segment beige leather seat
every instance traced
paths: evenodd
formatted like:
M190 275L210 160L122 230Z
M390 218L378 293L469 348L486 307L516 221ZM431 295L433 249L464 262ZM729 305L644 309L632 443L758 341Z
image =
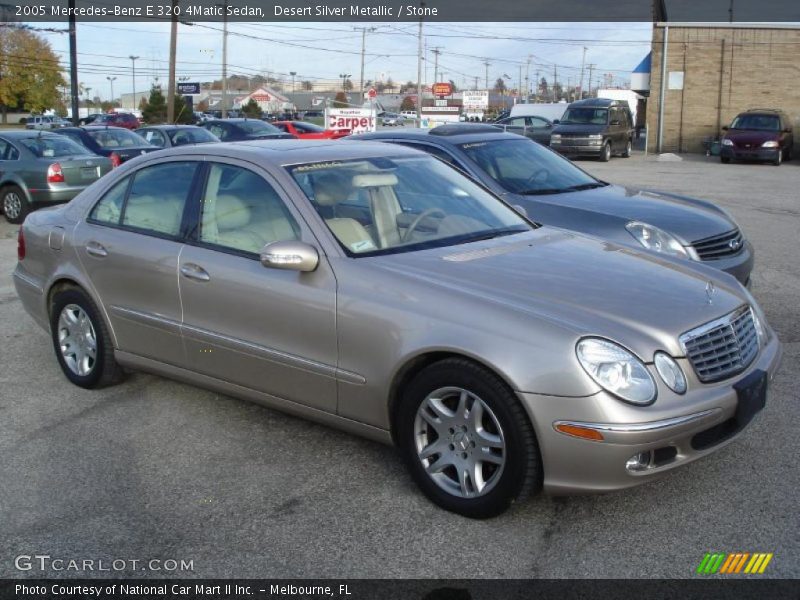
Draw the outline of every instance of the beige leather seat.
M297 239L297 234L280 206L278 198L272 199L256 198L247 202L237 195L231 194L221 194L215 199L212 218L204 218L202 240L232 248L255 253L260 252L264 245L276 241Z
M125 211L123 224L148 230L177 236L179 232L183 204L181 198L170 196L159 197L139 195L132 195L129 199Z
M315 178L313 184L315 201L318 206L330 209L330 216L323 215L328 226L341 243L354 252L362 252L376 249L377 247L371 235L357 220L350 218L342 218L336 217L336 205L347 200L353 190L347 177L339 174L323 174Z

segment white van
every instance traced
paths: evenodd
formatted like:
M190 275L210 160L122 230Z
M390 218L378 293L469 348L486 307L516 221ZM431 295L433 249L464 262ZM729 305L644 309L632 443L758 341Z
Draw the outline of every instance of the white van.
M560 120L569 104L563 101L558 103L543 103L517 104L513 106L510 113L510 117L518 117L535 116L544 118L550 121Z

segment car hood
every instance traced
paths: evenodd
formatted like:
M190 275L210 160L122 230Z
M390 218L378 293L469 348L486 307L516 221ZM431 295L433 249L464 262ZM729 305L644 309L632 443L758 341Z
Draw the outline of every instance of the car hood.
M766 141L771 141L778 140L780 133L773 131L747 130L729 130L723 137L731 140L737 145L742 145L746 144L753 145L760 145Z
M607 124L558 124L553 127L552 133L561 134L579 134L583 135L598 134L603 132L607 128Z
M542 227L535 231L474 243L367 259L379 268L392 271L393 279L407 291L414 282L401 281L405 278L414 280L428 290L442 290L442 302L457 293L472 296L477 302L503 306L544 319L571 331L575 336L596 335L615 339L648 359L658 347L676 356L684 354L677 341L680 334L728 313L747 302L749 297L733 279L720 277L713 270L619 246L602 240L551 227ZM488 308L484 313L487 319L495 316Z
M535 196L508 194L505 199L511 204L519 204L526 208L531 218L549 224L570 228L578 228L571 219L591 219L591 213L600 214L619 219L622 226L629 221L638 220L658 227L676 236L683 245L689 245L696 241L731 231L737 226L721 212L709 206L707 202L651 191L647 191L615 185L608 185L601 188L553 195ZM563 206L576 211L571 215L562 210Z

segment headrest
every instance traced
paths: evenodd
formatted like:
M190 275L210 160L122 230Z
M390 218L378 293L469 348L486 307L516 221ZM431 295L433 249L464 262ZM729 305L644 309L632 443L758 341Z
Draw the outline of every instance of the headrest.
M347 178L342 175L334 173L330 173L317 176L313 181L315 203L320 206L332 206L340 202L346 201L352 190Z
M231 195L219 195L216 200L216 208L215 213L217 226L218 230L228 230L242 227L250 222L250 209L242 200L235 196Z
M393 173L372 173L368 174L362 174L354 176L352 180L353 186L357 188L382 187L387 186L396 186L398 182L397 176Z

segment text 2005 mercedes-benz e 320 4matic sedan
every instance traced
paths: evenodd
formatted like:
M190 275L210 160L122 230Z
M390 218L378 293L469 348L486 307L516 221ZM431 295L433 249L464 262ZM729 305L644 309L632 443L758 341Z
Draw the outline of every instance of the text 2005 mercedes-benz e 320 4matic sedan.
M736 436L762 407L781 354L780 345L752 296L734 278L709 267L651 254L556 228L535 225L457 171L421 152L377 143L264 141L177 148L136 158L111 173L67 205L30 214L20 233L15 285L26 309L51 335L58 362L70 382L89 388L119 382L123 367L146 370L252 400L399 446L420 489L438 505L471 517L486 517L503 511L511 501L543 488L552 493L607 491L646 482L717 449Z

